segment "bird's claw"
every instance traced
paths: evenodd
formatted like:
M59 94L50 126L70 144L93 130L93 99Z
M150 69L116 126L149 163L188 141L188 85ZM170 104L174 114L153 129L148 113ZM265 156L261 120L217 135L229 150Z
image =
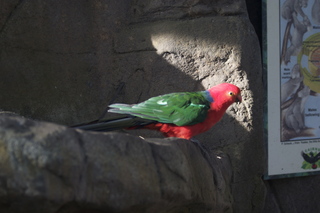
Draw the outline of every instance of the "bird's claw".
M199 145L201 145L199 141L199 140L192 138L191 137L190 141Z

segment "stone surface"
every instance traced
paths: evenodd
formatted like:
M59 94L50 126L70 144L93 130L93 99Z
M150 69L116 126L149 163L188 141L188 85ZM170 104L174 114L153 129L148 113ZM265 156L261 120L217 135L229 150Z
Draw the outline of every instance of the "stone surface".
M175 1L153 0L112 1L104 0L39 1L35 0L22 1L2 0L0 8L0 91L0 109L15 112L26 117L68 125L85 122L99 117L108 104L115 102L136 103L156 95L173 92L202 90L225 81L238 85L242 89L243 103L232 105L220 123L211 130L197 137L209 150L209 154L223 156L230 164L231 181L225 184L232 191L227 203L232 203L232 212L260 212L264 202L264 187L261 177L264 167L264 160L262 129L262 117L263 91L261 75L261 58L258 39L248 17L244 0L221 0L213 1L195 0ZM158 137L157 133L144 131L132 131L128 134L141 135L145 137Z
M142 139L138 137L120 133L98 133L81 131L50 123L33 121L17 116L0 115L0 212L59 212L78 211L119 212L232 212L232 205L230 184L232 172L230 163L225 156L208 155L204 148L190 141L180 139Z
M266 203L263 210L263 213L276 212L290 212L294 213L305 212L319 212L320 210L318 186L320 180L320 176L310 176L306 177L301 177L273 180L266 181L268 191L266 199Z

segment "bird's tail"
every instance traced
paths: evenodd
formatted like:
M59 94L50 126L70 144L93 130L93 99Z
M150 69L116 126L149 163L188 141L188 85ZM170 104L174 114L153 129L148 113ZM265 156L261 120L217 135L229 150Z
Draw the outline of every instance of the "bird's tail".
M84 123L72 126L70 127L84 130L99 131L110 131L122 129L131 129L142 128L147 125L156 122L154 121L140 118L133 116L121 116L123 117L109 118L111 119L102 120L98 120L87 123Z

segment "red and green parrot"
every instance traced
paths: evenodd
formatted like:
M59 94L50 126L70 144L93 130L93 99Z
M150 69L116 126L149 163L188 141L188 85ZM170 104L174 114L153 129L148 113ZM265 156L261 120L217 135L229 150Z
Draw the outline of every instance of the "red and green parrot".
M222 83L211 88L205 91L191 92L172 93L151 98L143 102L136 104L111 104L108 112L122 114L126 115L119 118L104 120L89 124L74 126L74 127L86 130L101 131L108 131L120 129L133 129L142 128L161 131L166 137L174 137L186 139L190 139L194 136L204 132L208 130L220 120L229 106L235 102L241 102L242 100L239 88L233 84L227 83Z

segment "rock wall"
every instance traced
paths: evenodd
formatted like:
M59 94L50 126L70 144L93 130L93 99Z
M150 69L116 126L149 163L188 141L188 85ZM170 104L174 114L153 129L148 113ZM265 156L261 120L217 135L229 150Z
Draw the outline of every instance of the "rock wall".
M231 106L220 123L210 131L196 137L205 147L211 159L225 159L227 173L215 171L216 165L212 170L206 169L207 178L204 182L211 188L210 192L202 194L203 185L183 185L175 191L174 198L179 201L177 205L164 205L164 211L169 212L183 211L188 212L196 211L195 205L212 212L260 212L264 202L264 187L261 177L263 172L262 107L263 102L260 52L258 39L248 17L244 0L197 1L193 0L177 1L149 0L116 1L98 0L87 1L81 0L62 1L12 0L3 0L0 9L0 72L2 77L0 81L0 108L7 111L12 111L29 118L48 121L66 125L80 123L98 118L109 103L115 102L136 103L153 96L171 92L201 90L222 82L234 83L242 89L243 103ZM95 194L87 200L73 198L74 188L82 187L70 177L68 184L72 185L70 191L58 201L46 193L56 193L54 185L60 182L50 181L49 191L39 195L35 201L44 200L50 204L55 203L71 202L73 207L92 200L103 207L100 211L114 210L125 211L138 205L137 209L149 208L148 197L160 196L157 201L166 203L169 199L166 193L159 195L150 191L146 192L145 200L135 200L131 207L123 207L119 198L118 209L113 206L113 202L103 203ZM92 134L100 139L88 140L100 144L102 151L112 144L118 142L125 144L135 140L137 148L153 145L153 150L161 149L149 140L143 141L135 136L116 136ZM134 156L138 153L123 152L123 156L128 155L127 165L106 170L103 163L95 168L103 173L113 175L131 167L130 155ZM189 146L185 156L198 150L190 141L159 140L164 144L170 146ZM199 172L192 163L195 158L207 158L194 156L191 160L184 159L187 165L187 180L203 181L193 176ZM83 155L83 150L79 148L69 157L70 151L63 151L65 158L75 161ZM160 137L157 133L144 131L130 131L131 135L141 135L147 138ZM54 137L56 141L52 146L59 151L61 142L72 145L68 138ZM224 186L220 189L216 183L212 183L213 174L222 176ZM37 129L36 135L41 134L34 144L30 138L30 149L42 141L41 131ZM40 169L38 164L28 164L23 167L36 172ZM31 199L28 193L16 193L15 188L13 195L22 196L20 200ZM51 128L63 128L43 125L42 130L49 133ZM128 194L134 194L139 187L134 188L126 187ZM60 173L74 171L66 169L66 171L52 171L54 175L60 177ZM5 135L5 144L11 144L10 136ZM163 158L168 157L168 162L178 160L164 154ZM19 142L16 149L24 149L23 142ZM5 165L12 161L13 156L8 155ZM109 193L107 188L101 187L101 193ZM116 202L119 195L115 193L112 201ZM169 187L175 187L173 182L168 181ZM59 163L68 165L65 160L60 160ZM177 147L171 151L181 153ZM19 175L23 180L29 176ZM47 150L47 155L55 154ZM23 123L29 126L31 121ZM44 178L39 178L40 185ZM24 191L27 186L21 185ZM69 134L77 134L70 130ZM142 157L139 162L146 161ZM8 187L4 181L3 187ZM203 163L202 167L209 167ZM5 175L3 180L9 177ZM125 187L119 183L113 183Z
M265 213L273 212L277 213L284 212L319 212L320 210L318 187L317 187L320 179L319 175L315 176L311 176L291 178L271 180L265 182L267 187L267 193L266 200L264 208L262 212Z

